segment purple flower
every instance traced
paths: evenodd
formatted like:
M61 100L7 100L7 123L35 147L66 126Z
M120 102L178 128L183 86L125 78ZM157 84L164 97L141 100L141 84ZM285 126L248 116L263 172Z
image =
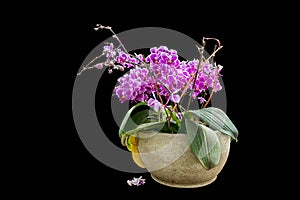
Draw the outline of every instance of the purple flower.
M113 43L111 43L108 45L103 47L104 51L103 49L103 52L110 52L114 50L114 46Z
M119 84L115 87L114 92L119 98L121 102L122 103L128 100L134 101L141 102L147 101L149 99L149 95L156 89L153 86L154 84L149 76L148 77L149 71L145 68L141 68L137 67L133 69L132 69L126 74L117 80Z
M154 97L159 94L166 100L166 104L170 101L177 103L179 103L181 94L187 86L187 92L195 91L191 94L193 99L196 99L199 94L214 86L214 80L216 80L214 91L218 91L222 89L218 79L221 75L219 73L223 66L216 66L216 64L205 63L204 66L200 67L197 75L197 79L195 82L194 88L192 88L194 82L192 78L195 74L199 64L199 60L195 59L190 61L179 61L176 50L169 49L165 46L161 46L159 47L154 47L150 49L150 54L145 58L141 55L137 55L134 57L120 50L117 50L118 54L115 58L115 62L119 63L120 65L112 65L117 69L132 68L129 73L118 79L119 84L115 88L114 92L119 98L122 103L127 100L138 102L148 102L148 105L152 107L156 111L163 107L162 103L155 99L151 98L153 92L158 94L154 94ZM149 68L144 67L141 60L146 62L149 66ZM111 50L113 46L106 47L107 51ZM200 99L200 102L204 102L206 99ZM218 67L218 72L217 74L216 67ZM122 67L115 67L121 65ZM142 67L138 67L139 64Z
M103 47L103 54L105 54L108 59L110 59L114 58L114 57L116 54L116 52L115 52L113 43L111 43L108 45Z
M146 59L146 62L148 62L157 64L158 62L159 57L158 56L156 53L154 53L150 54Z
M152 107L154 111L158 112L159 109L164 107L163 106L157 99L150 98L148 101L148 106Z
M144 61L145 60L143 55L141 54L137 54L139 55L136 55L139 60Z
M201 97L198 97L199 100L201 104L205 102L206 102L205 98Z
M171 56L163 52L162 54L161 52L161 63L166 64L170 62L171 62Z
M118 56L116 58L116 62L119 63L123 65L125 61L126 62L128 59L128 55L122 51L120 51Z
M176 103L179 103L180 100L180 96L177 94L172 93L170 96L170 100Z
M165 46L160 46L157 50L158 53L162 52L166 52L170 53L169 49Z
M177 56L177 51L171 49L170 51L166 46L161 46L158 48L155 47L150 49L151 54L147 56L145 61L148 63L153 64L166 64L170 66L176 66L176 68L179 64L178 55Z
M162 76L161 70L161 66L157 64L153 64L152 66L151 64L151 69L152 73L154 73L157 78L158 76L158 79L161 75Z
M124 52L120 50L118 52L118 56L116 56L116 62L127 68L132 68L134 66L138 66L136 65L140 64L140 60L144 61L143 60L143 56L141 55L136 56L139 58L137 58L133 57Z
M219 82L216 84L215 91L218 91L222 89L222 87Z
M177 55L177 51L172 49L170 51L171 54L176 55Z
M109 74L116 70L124 71L127 68L131 68L130 71L118 79L118 83L114 89L114 93L122 103L126 101L137 102L146 102L156 111L168 105L169 102L180 103L180 97L184 92L191 95L193 99L198 98L201 104L206 101L203 97L197 97L206 92L206 90L211 89L216 92L222 89L219 79L222 75L220 73L223 67L223 66L205 61L201 62L202 66L199 66L199 60L196 59L188 61L180 61L179 58L178 52L165 46L154 47L150 49L150 53L145 57L140 54L131 55L131 54L125 52L119 47L115 47L112 42L103 47L103 52L99 57L106 57L104 62L95 64L94 59L91 63L95 65L92 68L102 69L106 67ZM97 25L94 29L112 29L109 27L105 27L101 25ZM156 98L159 94L162 98L163 102L159 102ZM90 68L86 67L83 71Z
M150 49L151 54L152 53L156 53L157 52L157 48L155 47L151 48Z

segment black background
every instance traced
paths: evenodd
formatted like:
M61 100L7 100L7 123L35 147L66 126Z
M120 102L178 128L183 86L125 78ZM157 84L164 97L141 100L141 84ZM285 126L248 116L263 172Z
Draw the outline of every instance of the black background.
M1 99L11 104L3 104L4 118L1 144L5 147L2 153L7 160L2 160L1 165L4 169L1 178L4 187L2 191L7 192L8 196L47 198L73 198L96 199L121 197L122 198L139 198L183 195L184 199L197 198L211 198L220 197L234 199L267 197L282 194L286 197L291 196L293 187L298 186L296 177L298 152L297 123L290 123L295 117L298 99L293 95L297 95L297 52L290 47L296 47L297 39L294 20L296 12L289 8L290 3L275 5L247 2L230 4L226 0L225 5L212 1L207 6L204 1L194 2L172 2L164 5L162 1L156 2L99 1L100 5L80 1L66 4L61 3L13 3L10 15L5 14L2 21L3 45L4 52L3 61L9 61L7 65L3 64L3 95ZM215 182L207 186L195 189L182 189L166 187L153 181L148 174L141 174L148 180L144 186L130 188L125 181L140 174L135 174L120 172L103 165L88 152L80 140L74 125L72 113L72 91L76 74L85 58L94 47L112 35L107 31L96 32L92 29L97 23L112 26L116 33L139 27L162 27L176 30L191 37L200 43L203 36L219 38L224 46L216 58L217 62L223 65L223 80L226 87L227 101L227 114L237 127L240 133L238 143L232 142L228 161ZM115 126L112 130L110 138L114 143L119 144ZM98 106L103 102L100 96L97 101ZM97 107L98 117L103 112ZM292 116L284 112L293 112ZM8 68L12 73L5 73Z
M255 132L249 125L249 121L254 120L255 110L259 104L254 105L253 101L260 92L255 90L255 73L246 67L252 62L249 56L250 52L245 46L250 45L254 40L252 36L245 40L245 35L249 29L242 26L234 20L205 20L199 23L197 16L174 19L170 17L166 20L154 20L151 16L146 20L138 21L133 17L129 19L100 14L86 21L79 18L67 17L58 23L53 23L56 30L53 34L55 49L52 53L59 59L48 61L58 68L54 75L55 79L51 78L48 94L50 94L52 103L49 107L49 115L55 126L50 122L46 141L51 144L46 148L49 155L42 165L44 170L39 173L37 181L40 189L50 195L63 194L68 196L87 195L95 195L100 198L107 194L112 198L120 195L126 198L142 198L141 195L167 195L171 194L196 195L200 197L213 197L222 196L235 197L237 191L249 196L254 196L258 193L266 191L266 186L269 182L270 169L262 164L271 157L260 156L267 153L262 150L262 137L254 137ZM93 27L98 23L111 26L116 33L139 27L162 27L172 29L183 33L201 43L202 37L214 37L219 39L224 47L216 56L216 62L224 66L223 71L223 80L226 88L227 102L227 113L238 129L240 133L238 142L232 142L228 160L215 182L207 186L194 189L183 189L167 187L157 183L151 179L149 173L137 174L121 172L110 168L104 165L92 156L83 145L76 131L72 116L72 90L76 75L83 61L93 48L112 34L106 30L95 32ZM138 187L129 187L125 181L141 175L146 179L146 184ZM98 95L96 104L98 117L104 114L101 109L101 101L107 101ZM108 136L114 143L118 143L117 128L112 126L110 134L115 136ZM102 123L111 124L110 118L103 119ZM255 115L255 121L261 121L263 117Z

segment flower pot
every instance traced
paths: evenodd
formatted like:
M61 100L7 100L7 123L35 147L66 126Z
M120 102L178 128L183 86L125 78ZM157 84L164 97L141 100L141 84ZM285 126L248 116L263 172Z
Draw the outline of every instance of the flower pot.
M193 153L189 145L187 134L177 134L155 133L144 132L137 135L137 142L140 160L145 167L151 174L152 178L159 183L169 186L180 188L192 188L204 186L210 184L215 180L225 164L229 154L230 144L231 138L228 136L217 132L220 141L221 149L221 157L217 166L208 170L203 167L197 158ZM142 164L135 161L140 167Z

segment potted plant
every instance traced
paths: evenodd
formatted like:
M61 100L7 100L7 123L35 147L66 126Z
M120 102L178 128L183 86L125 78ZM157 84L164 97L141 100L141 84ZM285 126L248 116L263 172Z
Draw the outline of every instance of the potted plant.
M229 154L231 140L237 141L238 131L225 112L218 108L208 106L214 94L222 89L219 79L222 75L221 71L223 67L214 63L215 54L223 47L217 38L203 38L201 47L197 46L199 53L199 58L190 61L180 60L176 50L170 49L164 46L150 48L149 55L135 54L130 54L110 26L97 25L94 30L103 29L109 29L118 43L117 47L111 43L104 47L102 54L94 59L81 69L78 75L87 70L96 68L100 69L108 68L108 73L113 73L114 70L129 71L118 79L118 83L114 89L114 94L119 98L121 103L129 101L133 104L124 117L118 132L122 144L132 152L133 161L139 166L145 168L150 172L153 179L162 184L174 187L199 187L209 184L215 180L225 164ZM205 58L203 54L207 43L212 41L216 43L215 49L209 57ZM199 104L199 109L191 110L190 103L197 100ZM95 62L101 57L105 57L105 62ZM187 105L183 105L183 98L188 98Z

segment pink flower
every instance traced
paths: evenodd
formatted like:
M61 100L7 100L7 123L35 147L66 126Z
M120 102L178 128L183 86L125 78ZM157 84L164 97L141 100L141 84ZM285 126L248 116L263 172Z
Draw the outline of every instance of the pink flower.
M163 108L163 105L156 99L150 98L148 101L148 106L152 107L154 110L155 111L157 112L160 108Z

